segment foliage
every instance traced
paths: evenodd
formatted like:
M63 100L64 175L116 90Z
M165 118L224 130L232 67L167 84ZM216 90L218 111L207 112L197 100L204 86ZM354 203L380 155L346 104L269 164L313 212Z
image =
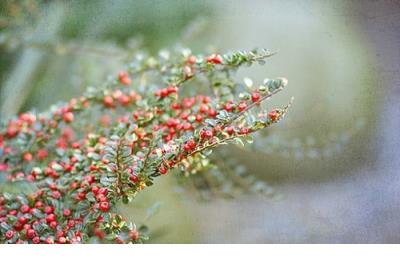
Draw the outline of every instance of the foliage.
M243 145L243 141L252 142L250 135L275 123L284 117L290 104L285 107L265 110L262 103L286 87L287 80L283 78L267 79L261 86L255 86L247 79L244 84L235 81L234 74L238 68L255 63L265 64L265 59L274 54L266 50L225 54L199 55L193 55L189 49L180 49L174 52L162 51L155 57L142 53L138 54L127 69L110 78L101 86L88 88L82 97L72 99L67 103L59 103L43 113L28 112L3 123L0 135L0 174L8 180L3 184L0 199L0 241L6 243L87 243L99 241L105 243L141 243L147 239L145 224L138 227L123 218L117 211L116 204L120 202L129 203L140 193L153 184L156 178L176 169L180 172L180 178L190 179L194 173L197 177L209 175L211 151L218 146L231 143ZM211 181L222 186L226 179L219 179L218 171L216 177Z

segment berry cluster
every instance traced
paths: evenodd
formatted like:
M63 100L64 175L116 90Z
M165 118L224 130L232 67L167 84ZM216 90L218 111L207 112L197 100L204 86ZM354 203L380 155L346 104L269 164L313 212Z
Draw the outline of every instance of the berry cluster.
M202 158L207 156L209 151L219 145L238 142L241 138L279 121L286 114L288 106L265 111L261 103L278 92L288 83L284 78L268 80L262 85L249 91L230 79L223 80L218 74L233 71L244 64L259 62L272 54L266 51L245 53L241 52L227 55L195 56L186 50L174 59L161 58L157 61L137 59L127 71L120 72L115 79L98 88L89 88L84 95L39 114L25 113L7 122L0 134L0 174L6 178L9 186L29 183L31 191L1 191L0 196L0 243L84 243L95 241L109 243L141 243L147 238L144 225L138 228L115 212L117 202L129 203L139 192L152 185L155 177L166 174L175 167L190 175L192 167L202 168ZM152 85L141 89L135 81L149 72L154 72L167 80L166 86ZM213 96L186 90L192 80L201 82L201 77L207 77L209 83L213 84ZM223 88L230 88L229 94Z

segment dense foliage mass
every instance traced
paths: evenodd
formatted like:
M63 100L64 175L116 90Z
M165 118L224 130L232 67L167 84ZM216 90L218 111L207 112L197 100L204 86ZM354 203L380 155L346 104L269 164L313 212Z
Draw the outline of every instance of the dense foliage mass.
M44 113L27 112L2 123L0 134L0 175L4 178L3 188L18 184L17 189L2 190L0 196L0 243L89 243L95 240L104 243L141 243L146 239L145 226L137 227L117 213L116 204L120 202L127 203L153 183L155 179L177 168L187 179L207 168L211 150L220 145L230 143L243 143L242 139L250 141L250 135L275 123L284 117L289 106L265 110L262 103L284 88L288 82L284 78L266 79L262 85L254 86L251 81L244 85L234 80L234 73L239 67L256 63L262 64L272 53L265 51L237 52L224 55L214 54L208 56L194 55L187 48L174 52L161 51L157 57L139 54L126 70L111 78L101 86L88 88L84 95L56 105ZM214 183L225 182L215 178Z

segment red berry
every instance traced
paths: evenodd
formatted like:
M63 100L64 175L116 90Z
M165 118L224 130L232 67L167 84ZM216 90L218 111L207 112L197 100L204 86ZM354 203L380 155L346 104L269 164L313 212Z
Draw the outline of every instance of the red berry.
M209 117L214 118L217 114L217 112L213 109L209 109L208 113Z
M35 204L35 208L39 208L43 207L43 202L41 201L37 201Z
M210 130L204 130L200 132L200 138L202 139L211 138L213 136L213 132Z
M23 213L28 213L30 209L31 208L27 205L25 204L21 206L20 211Z
M126 72L122 71L121 71L118 76L120 83L124 85L129 86L131 84L131 80Z
M171 86L167 88L169 94L170 92L170 94L173 93L177 93L178 91L178 87L174 86Z
M140 181L138 177L135 175L131 175L130 180L134 183L138 183Z
M53 191L52 193L52 197L55 199L59 199L61 197L61 193L58 191Z
M63 114L63 120L67 123L69 123L73 121L74 120L74 116L73 113L69 112L67 112Z
M48 214L46 217L46 222L49 223L50 223L56 220L56 216L53 214Z
M260 99L260 93L256 92L253 92L251 96L252 101L254 102L258 102Z
M99 204L99 208L102 212L106 212L108 211L110 207L108 202L104 201L106 202L102 202Z
M23 216L22 216L18 218L19 223L23 225L27 222L27 219Z
M71 210L69 209L64 209L63 214L63 215L67 217L71 215Z
M14 231L10 230L6 232L5 236L8 240L9 239L13 238L14 234Z
M197 60L195 56L192 55L188 57L187 62L187 63L193 65L191 64L195 64Z
M203 116L199 114L197 114L195 118L196 120L196 122L201 123L203 119Z
M276 121L279 117L279 113L275 110L272 111L268 113L268 117L273 121Z
M235 130L234 131L234 127L230 126L226 128L226 132L230 135L234 134Z
M40 238L36 236L37 237L35 237L32 239L32 243L37 244L41 243L40 242Z
M49 225L52 229L55 229L57 226L57 222L56 221L52 221Z
M44 160L48 155L48 153L46 149L39 149L37 152L37 156L39 160Z
M98 191L99 193L99 188L97 186L93 186L91 190L94 195L97 195Z
M54 209L50 206L46 206L44 210L45 213L48 214L49 214L53 213Z
M231 103L227 103L224 108L227 112L231 112L233 109L233 105Z
M221 64L222 62L222 57L220 55L216 54L214 54L210 55L208 58L207 56L207 61L208 63L217 64Z
M118 99L121 104L121 105L126 106L130 104L131 100L130 96L127 95L123 95L118 98Z
M65 237L59 237L58 239L58 243L63 244L65 244L67 241Z
M161 175L162 174L166 174L168 171L168 169L163 166L162 166L158 169Z
M164 97L168 96L169 92L168 93L168 89L161 89L160 93L161 97Z
M243 102L238 105L238 109L240 112L246 109L247 106L246 103Z
M51 237L47 237L45 241L46 244L54 244L54 239Z
M131 230L129 233L129 237L134 241L136 241L139 237L139 232L136 230Z
M240 134L248 134L249 133L249 129L245 127L244 127L240 129Z
M104 195L105 197L108 193L108 189L106 188L100 188L98 192L98 193Z
M24 152L23 158L24 160L29 162L30 161L34 158L33 157L31 153L27 152L25 154Z
M114 101L112 97L108 95L104 97L103 100L103 104L107 107L112 108L110 107L114 107Z
M27 238L32 239L36 236L36 234L35 230L31 229L30 229L28 230L27 230L26 234Z

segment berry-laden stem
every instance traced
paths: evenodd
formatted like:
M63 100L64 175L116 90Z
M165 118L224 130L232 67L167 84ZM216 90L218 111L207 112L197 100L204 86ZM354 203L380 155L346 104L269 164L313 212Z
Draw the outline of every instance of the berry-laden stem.
M170 55L169 59L150 57L136 60L126 71L122 71L110 81L97 88L88 89L82 97L57 105L49 111L39 114L25 113L4 123L0 130L0 174L8 180L0 189L0 243L141 243L147 238L145 226L138 227L115 212L119 202L128 203L134 200L137 193L154 184L154 179L179 166L182 174L188 177L196 171L207 171L206 152L222 144L230 143L280 121L286 113L290 104L282 109L273 109L268 113L257 107L277 93L287 84L286 79L278 78L252 90L252 94L242 90L243 86L233 80L234 70L246 64L261 62L275 53L251 51L224 55L214 54L206 56L187 53ZM205 82L199 79L192 90L181 90L185 82L205 73ZM148 77L154 84L139 89L137 74ZM209 190L217 191L210 173L205 173ZM215 78L218 82L210 96L202 93L208 91ZM32 190L18 188L20 183L32 185ZM226 93L222 88L231 88Z

